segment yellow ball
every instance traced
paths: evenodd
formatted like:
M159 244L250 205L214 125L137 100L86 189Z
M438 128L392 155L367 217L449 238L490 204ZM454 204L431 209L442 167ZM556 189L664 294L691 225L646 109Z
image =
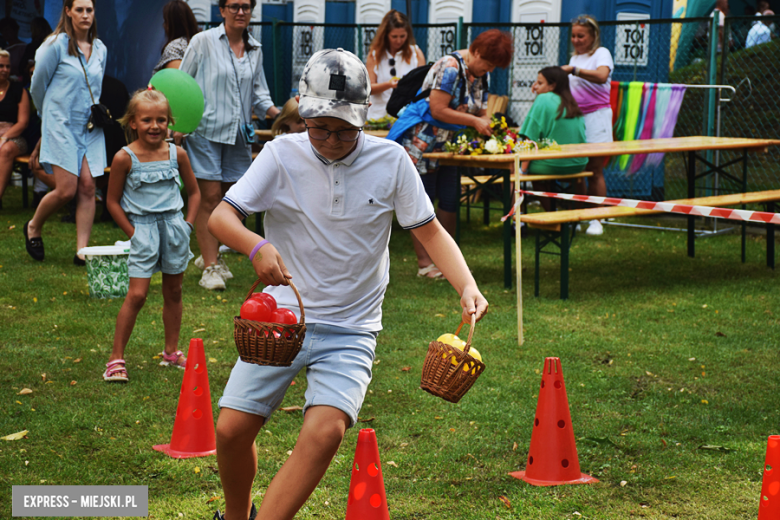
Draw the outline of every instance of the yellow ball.
M440 336L437 341L451 346L459 350L464 350L466 343L456 335L449 333ZM467 353L480 362L483 359L477 349L472 346ZM474 363L466 363L463 368L464 372L467 372L474 367ZM451 361L453 365L457 365L458 362L455 356L452 356ZM447 357L446 353L443 357Z

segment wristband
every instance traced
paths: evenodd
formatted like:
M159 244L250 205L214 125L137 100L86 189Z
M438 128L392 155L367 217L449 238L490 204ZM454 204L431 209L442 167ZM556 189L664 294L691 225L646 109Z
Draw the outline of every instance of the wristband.
M579 76L579 71L577 67L573 67L572 72L573 75L575 76Z
M254 247L249 256L250 260L251 261L252 261L259 250L260 248L269 243L267 239L263 239L255 246Z

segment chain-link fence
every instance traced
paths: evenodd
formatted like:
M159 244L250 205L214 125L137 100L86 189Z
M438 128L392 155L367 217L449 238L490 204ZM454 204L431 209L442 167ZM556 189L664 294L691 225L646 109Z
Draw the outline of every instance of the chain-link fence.
M709 39L708 33L701 35L698 30L701 25L708 26L708 18L685 20L655 20L611 21L600 22L600 44L611 52L615 66L611 80L618 82L639 81L653 83L681 82L674 78L675 64L695 62L704 72L700 74L686 76L686 83L701 85L707 83L706 49ZM509 96L509 115L520 125L536 98L531 89L539 70L545 67L568 63L573 51L570 42L570 24L545 24L496 24L486 25L466 24L466 32L469 43L481 32L494 27L511 32L514 43L514 54L511 66L506 70L497 70L491 75L490 92ZM681 157L668 156L662 164L654 168L644 167L633 175L612 166L604 171L610 195L627 197L660 199L674 197L684 197L686 193L685 167ZM685 96L678 120L676 135L701 135L706 129L704 122L707 97L706 91L689 89ZM686 25L699 36L689 45L682 47L677 44Z
M720 95L731 100L721 103L720 118L711 97L719 98L717 91L689 87L682 103L675 132L676 136L718 134L723 136L777 138L780 133L780 77L780 37L774 39L780 28L780 17L729 17L718 38L730 42L719 46L714 73L710 71L711 18L652 20L601 21L601 45L611 51L615 64L612 80L622 82L636 81L693 85L725 84L735 87L736 93L724 90ZM491 74L490 91L510 98L508 114L520 125L535 99L530 89L540 68L568 63L572 50L570 43L570 24L537 24L456 24L420 25L414 27L415 39L430 63L455 50L465 48L483 31L493 28L509 31L514 39L514 57L509 68ZM283 104L297 84L306 61L319 49L340 47L352 51L365 62L377 25L276 23L252 24L252 33L263 45L264 69L275 103ZM668 154L663 163L654 169L646 167L632 175L611 166L605 173L610 195L660 199L686 197L686 169L682 156ZM780 185L779 149L771 148L768 154L755 154L750 157L749 189L763 189ZM734 154L724 153L713 157L723 163L729 161Z

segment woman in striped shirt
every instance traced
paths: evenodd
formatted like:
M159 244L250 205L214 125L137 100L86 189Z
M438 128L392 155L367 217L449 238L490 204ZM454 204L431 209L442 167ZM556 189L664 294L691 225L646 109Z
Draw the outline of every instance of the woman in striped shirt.
M218 240L212 236L207 227L208 219L229 187L241 177L251 164L251 143L254 139L254 128L251 122L252 110L261 119L268 115L274 117L280 112L273 104L264 75L260 45L248 32L249 21L257 0L219 0L219 10L225 21L218 27L198 33L192 38L179 68L194 78L204 93L204 114L199 126L187 139L186 146L201 193L201 201L196 222L196 234L202 256L194 262L204 271L199 285L210 290L225 290L225 280L233 277L223 260L218 255Z

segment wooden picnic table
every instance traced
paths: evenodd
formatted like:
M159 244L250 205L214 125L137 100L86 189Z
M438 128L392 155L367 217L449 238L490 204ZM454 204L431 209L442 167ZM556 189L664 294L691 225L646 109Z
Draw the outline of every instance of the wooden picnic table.
M749 152L766 152L769 146L780 146L780 140L724 137L692 136L683 137L585 144L561 145L555 150L532 150L514 154L496 155L464 156L446 152L423 154L423 158L436 159L443 165L452 165L460 167L478 167L504 170L504 206L507 213L510 209L511 195L508 189L510 174L520 169L520 163L524 161L586 157L610 157L624 155L660 153L687 153L687 199L695 198L696 180L717 174L739 186L742 192L747 191L747 160ZM515 240L518 260L516 264L518 311L518 342L523 345L522 322L522 277L520 257L520 238L521 226L517 226ZM511 287L511 237L507 232L510 218L504 224L504 242L505 287ZM716 165L708 158L701 156L700 152L741 150L741 157L723 164ZM742 177L738 178L724 169L742 162ZM695 217L691 216L688 220L689 243L693 243ZM524 176L515 175L515 191L519 191ZM697 174L696 166L699 161L705 165L705 171Z

